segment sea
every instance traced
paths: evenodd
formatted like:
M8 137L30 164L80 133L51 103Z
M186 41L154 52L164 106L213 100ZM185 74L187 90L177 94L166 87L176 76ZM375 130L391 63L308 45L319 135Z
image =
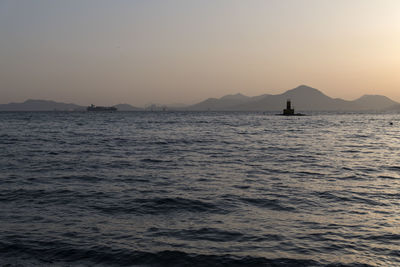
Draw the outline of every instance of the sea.
M0 112L0 266L287 266L400 266L400 113L322 113L310 112L301 117L277 116L273 113L251 112Z

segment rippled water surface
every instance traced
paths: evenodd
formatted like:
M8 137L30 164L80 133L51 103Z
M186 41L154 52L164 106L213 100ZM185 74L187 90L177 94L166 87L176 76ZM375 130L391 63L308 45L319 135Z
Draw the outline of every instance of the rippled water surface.
M284 117L258 113L228 113L120 112L112 113L2 112L0 118L0 264L29 266L46 265L73 266L77 265L206 266L212 265L231 266L323 266L331 264L355 266L400 266L400 114L316 114L304 117Z

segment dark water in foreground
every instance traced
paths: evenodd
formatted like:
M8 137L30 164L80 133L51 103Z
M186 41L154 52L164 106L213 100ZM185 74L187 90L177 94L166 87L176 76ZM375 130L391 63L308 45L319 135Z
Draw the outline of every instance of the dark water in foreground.
M382 114L315 115L307 117L284 117L253 113L35 113L3 113L0 118L0 265L43 266L130 265L149 266L260 266L343 266L400 266L400 115Z

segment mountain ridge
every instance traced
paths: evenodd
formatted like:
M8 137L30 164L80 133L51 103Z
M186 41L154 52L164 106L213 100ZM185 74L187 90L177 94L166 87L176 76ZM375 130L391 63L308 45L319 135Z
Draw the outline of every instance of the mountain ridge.
M226 95L219 98L208 98L198 103L192 105L181 107L176 107L164 105L158 110L205 111L209 110L214 111L280 111L285 107L286 99L291 99L293 107L299 111L359 111L400 110L400 103L382 95L376 95L366 94L354 100L346 100L339 98L331 98L318 89L305 85L301 85L280 94L264 94L250 97L240 93ZM29 99L20 103L13 102L6 104L0 104L0 111L79 111L86 110L86 107L70 103L57 102L50 100ZM150 110L148 109L135 107L129 104L119 104L114 106L120 111L131 111Z
M58 101L48 100L32 99L28 99L23 102L11 102L7 104L0 104L0 111L85 111L87 107L71 103L57 102ZM132 111L141 110L141 109L128 104L119 104L114 106L121 111Z
M312 87L305 85L300 85L295 88L288 90L283 93L274 95L268 94L260 96L241 98L238 100L228 102L225 97L218 98L210 98L186 108L186 110L200 110L231 111L279 111L283 109L287 99L291 99L293 105L297 110L310 111L355 111L378 110L385 110L399 104L399 103L385 96L379 95L365 95L355 100L346 100L339 98L332 98L328 96L321 91Z
M17 102L13 102L6 104L0 104L0 111L59 111L57 110L66 111L83 110L86 108L72 103L66 103L49 100L31 99L27 99L26 101L18 103Z

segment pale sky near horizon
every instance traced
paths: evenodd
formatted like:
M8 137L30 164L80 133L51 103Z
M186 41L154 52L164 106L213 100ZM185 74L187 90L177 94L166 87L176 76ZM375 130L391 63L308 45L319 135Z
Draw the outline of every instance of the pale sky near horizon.
M209 97L218 97L239 92L251 96L267 93L276 94L303 84L319 89L329 96L353 100L365 94L382 94L400 102L400 0L192 0L145 0L141 1L127 0L0 0L0 103L20 102L29 98L62 101L86 105L90 103L105 105L125 103L141 106L151 103L171 104L176 103L194 103Z

